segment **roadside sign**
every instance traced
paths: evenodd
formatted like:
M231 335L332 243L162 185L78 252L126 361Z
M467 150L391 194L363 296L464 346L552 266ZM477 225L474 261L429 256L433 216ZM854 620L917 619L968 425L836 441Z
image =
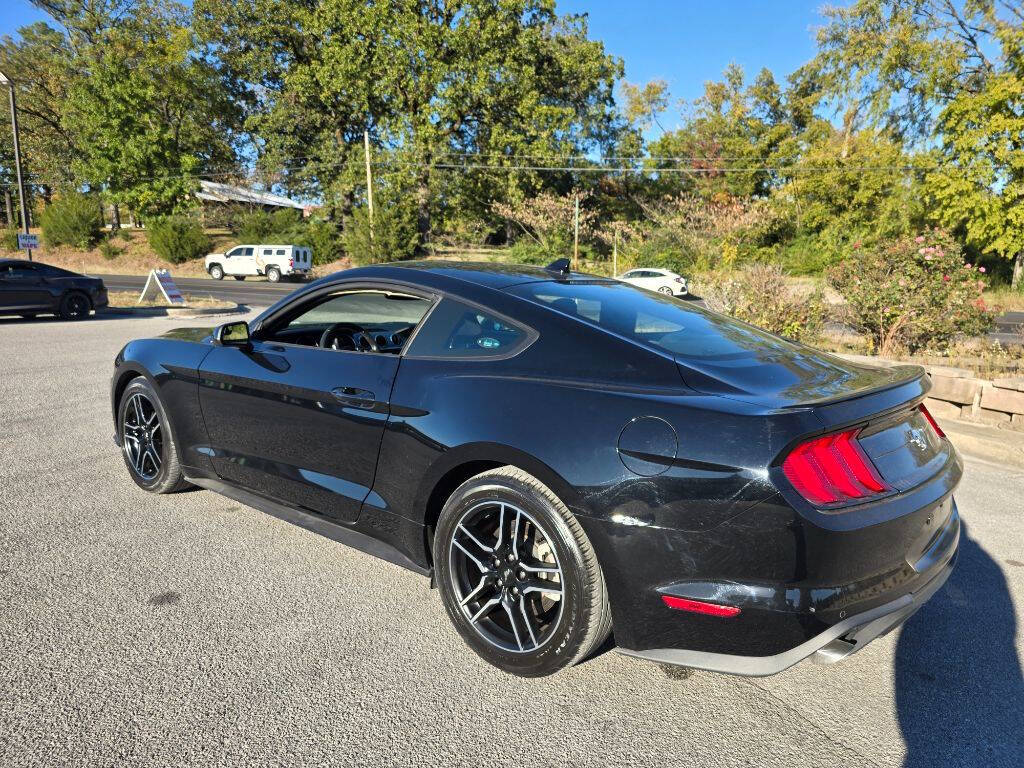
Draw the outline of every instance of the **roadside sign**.
M174 282L169 271L165 269L155 270L150 272L137 304L141 304L151 292L155 294L159 292L169 304L185 305L186 301Z
M32 234L18 233L18 250L33 250L38 249L38 235Z

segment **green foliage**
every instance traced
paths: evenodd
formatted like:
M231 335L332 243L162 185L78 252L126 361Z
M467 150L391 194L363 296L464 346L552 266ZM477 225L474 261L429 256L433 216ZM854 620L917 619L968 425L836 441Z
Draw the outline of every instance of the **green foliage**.
M0 250L11 251L18 251L18 230L15 228L4 228L0 230Z
M100 237L102 230L102 218L100 204L96 197L75 192L68 192L55 200L43 210L40 220L44 241L51 246L66 244L81 248L91 247Z
M365 193L361 163L363 131L368 129L375 154L395 146L394 160L412 164L417 223L422 246L432 233L440 193L476 215L488 214L491 200L512 201L568 178L530 173L450 175L430 166L431 162L452 163L451 153L494 153L510 157L528 154L559 155L592 149L614 132L613 89L623 64L606 53L602 43L588 39L586 16L558 16L552 0L429 0L419 3L367 3L362 0L255 0L243 4L227 0L196 0L194 6L198 32L216 49L233 82L252 84L246 98L255 106L249 124L267 142L263 160L275 169L294 156L308 158L301 168L288 168L284 182L290 189L323 197L328 218L346 219Z
M752 264L741 270L731 273L704 273L696 282L694 287L712 310L727 314L776 334L801 342L812 342L820 336L826 313L826 306L820 290L807 295L799 295L789 286L781 269L776 265Z
M180 264L186 261L204 256L209 251L210 243L200 223L194 217L179 215L155 218L148 223L146 233L149 244L160 257L171 264Z
M303 219L299 211L291 209L282 209L271 212L253 211L235 217L236 231L239 241L252 243L275 242L302 246L312 248L314 265L322 265L339 259L343 256L341 237L336 226L332 223L317 217Z
M235 220L233 229L241 241L255 243L267 242L271 238L294 229L300 224L301 218L300 212L294 209L279 209L272 212L257 210L241 215Z
M231 144L237 120L237 104L232 100L221 77L206 59L196 55L197 44L184 9L176 4L158 1L140 4L133 12L125 13L98 34L82 40L78 53L83 74L71 78L60 124L65 131L76 137L78 148L71 165L76 177L104 190L109 201L122 204L144 216L163 215L187 207L190 194L196 189L195 174L234 166L234 153Z
M965 264L960 246L945 232L931 231L922 236L902 238L885 246L871 249L856 249L843 261L827 272L827 280L849 303L851 320L859 330L869 335L875 350L882 355L892 355L904 350L912 352L921 348L944 349L958 335L980 335L991 329L994 319L981 297L985 284L981 277L984 268Z
M828 8L830 23L818 32L819 53L813 64L825 93L842 103L852 103L851 116L865 115L870 123L901 139L908 147L920 142L933 145L928 176L929 217L949 228L964 231L971 246L1010 259L1024 253L1024 114L1024 14L1019 3L977 0L961 3L938 0L858 0L850 5Z
M112 260L122 253L124 250L116 246L113 241L113 234L111 234L101 240L98 246L100 252L104 259L108 260Z
M342 243L345 254L356 264L361 265L410 259L416 255L419 240L415 207L397 204L375 208L371 238L370 222L367 207L357 208L346 221L342 237Z

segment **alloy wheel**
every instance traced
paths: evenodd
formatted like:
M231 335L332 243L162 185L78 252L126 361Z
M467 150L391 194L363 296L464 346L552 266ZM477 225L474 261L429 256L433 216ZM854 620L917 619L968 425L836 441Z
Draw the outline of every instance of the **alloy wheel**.
M73 294L67 298L67 315L72 318L76 318L83 317L89 313L89 302L84 296L77 294Z
M472 507L464 513L456 526L449 545L449 559L452 582L459 607L475 631L490 644L507 652L524 653L536 651L551 639L559 622L563 605L563 572L551 542L535 518L521 508L499 501L486 501Z
M162 466L163 444L163 432L157 410L151 401L141 393L131 394L125 408L122 429L124 451L129 463L140 478L146 481L150 481L156 478Z

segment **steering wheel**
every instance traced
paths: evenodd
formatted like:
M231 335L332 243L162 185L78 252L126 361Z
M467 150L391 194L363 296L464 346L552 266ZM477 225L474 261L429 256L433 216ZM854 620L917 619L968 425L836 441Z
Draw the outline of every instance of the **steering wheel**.
M354 351L379 351L374 339L359 326L355 324L342 322L333 324L326 329L321 336L318 346L322 348L327 348Z

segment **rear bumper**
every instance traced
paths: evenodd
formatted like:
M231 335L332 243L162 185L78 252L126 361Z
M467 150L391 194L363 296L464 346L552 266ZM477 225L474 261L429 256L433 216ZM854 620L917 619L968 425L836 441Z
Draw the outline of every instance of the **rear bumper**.
M839 621L792 648L767 656L739 655L673 648L659 648L643 650L617 649L624 654L659 662L746 676L764 676L776 674L809 657L818 663L834 663L860 650L873 640L889 632L907 620L943 586L954 568L958 552L960 532L960 522L955 503L950 499L951 510L947 521L932 537L925 549L910 567L924 583L894 599L850 616L841 611ZM855 584L836 588L837 594L858 588ZM664 594L671 594L671 587L660 590Z

